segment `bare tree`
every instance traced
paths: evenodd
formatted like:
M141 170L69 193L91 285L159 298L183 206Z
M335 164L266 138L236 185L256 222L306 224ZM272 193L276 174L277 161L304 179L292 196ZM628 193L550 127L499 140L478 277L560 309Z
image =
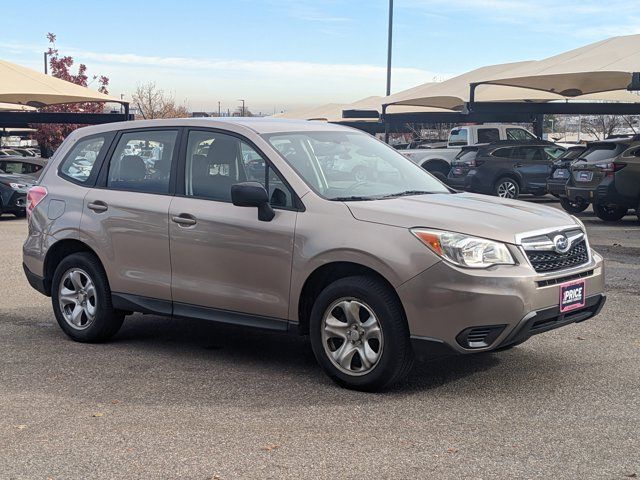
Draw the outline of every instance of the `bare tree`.
M586 133L593 135L599 140L604 139L615 133L616 130L622 126L622 120L620 116L612 115L597 115L595 116L590 116L583 119L582 124L582 130Z
M138 84L136 91L132 96L133 102L144 119L173 118L188 117L189 113L186 106L177 104L174 97L157 88L155 82L151 82L144 84Z

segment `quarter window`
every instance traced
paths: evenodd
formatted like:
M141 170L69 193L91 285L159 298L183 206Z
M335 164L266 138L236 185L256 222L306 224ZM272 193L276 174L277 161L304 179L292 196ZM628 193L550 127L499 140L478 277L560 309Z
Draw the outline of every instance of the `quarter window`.
M177 134L176 130L144 131L123 133L111 157L107 185L110 189L162 194L169 193L169 184Z
M77 142L65 159L61 166L59 171L61 175L79 183L86 183L94 169L96 160L105 146L105 137L98 136Z
M185 192L187 196L191 196L220 201L231 202L231 185L242 182L252 181L261 183L268 191L271 205L275 207L293 208L294 204L292 192L263 156L247 143L233 136L220 133L200 131L191 131L189 135L186 155Z

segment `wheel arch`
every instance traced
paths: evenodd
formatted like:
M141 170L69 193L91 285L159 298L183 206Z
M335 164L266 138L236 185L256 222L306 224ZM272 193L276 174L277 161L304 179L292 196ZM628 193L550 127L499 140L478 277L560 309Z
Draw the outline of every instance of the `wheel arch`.
M309 334L309 323L311 311L315 300L320 292L330 284L342 278L353 276L367 276L375 278L383 283L396 298L406 320L406 315L404 308L396 290L391 282L383 275L376 270L368 266L359 263L347 261L335 261L319 266L308 275L303 285L298 301L298 330L300 334Z
M57 267L63 259L72 254L82 252L92 253L98 260L102 264L101 260L95 251L85 243L79 240L70 238L61 240L55 243L49 248L45 257L43 269L43 281L46 294L50 296L53 276Z
M440 158L431 158L433 159L428 159L421 162L420 166L424 169L429 172L439 172L446 176L449 174L451 167L450 162L444 159Z

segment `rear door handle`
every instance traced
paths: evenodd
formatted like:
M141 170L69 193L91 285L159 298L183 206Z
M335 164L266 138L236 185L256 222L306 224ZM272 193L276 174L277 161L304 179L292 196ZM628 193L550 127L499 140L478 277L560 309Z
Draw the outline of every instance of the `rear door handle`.
M522 168L523 166L523 164L519 163L518 163L513 166L517 168Z
M182 214L178 216L172 216L172 221L177 224L181 226L192 226L196 224L197 222L196 218L191 215L187 214Z
M99 201L88 203L87 208L97 213L99 213L104 212L108 210L108 206L105 202Z

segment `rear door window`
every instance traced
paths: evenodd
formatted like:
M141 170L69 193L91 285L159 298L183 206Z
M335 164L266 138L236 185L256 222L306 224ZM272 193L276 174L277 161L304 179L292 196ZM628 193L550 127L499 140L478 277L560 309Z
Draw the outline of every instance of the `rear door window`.
M509 148L500 148L495 150L492 154L493 156L501 158L515 158L517 154L517 149L512 147L507 147Z
M527 161L538 161L543 160L543 155L541 147L531 146L526 147L521 147L517 148L518 152L517 158Z
M122 134L110 159L107 187L111 189L161 194L168 194L174 153L178 134L177 130L146 130L134 132L126 132Z
M59 169L60 175L76 183L83 184L87 183L94 170L97 158L107 145L106 136L96 136L84 140L78 141L63 161Z
M499 129L495 128L482 128L478 130L478 143L490 143L495 142L500 140Z
M521 128L506 128L506 134L507 140L522 141L527 141L536 140L536 137L529 132Z

